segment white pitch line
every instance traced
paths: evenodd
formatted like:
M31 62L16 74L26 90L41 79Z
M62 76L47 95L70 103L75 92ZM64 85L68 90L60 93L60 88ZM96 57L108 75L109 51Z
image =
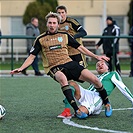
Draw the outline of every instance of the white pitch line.
M81 128L87 129L101 131L106 132L110 133L108 132L113 133L132 133L130 132L121 131L111 130L105 129L101 129L97 127L91 127L78 124L70 120L70 118L64 118L63 121L63 123L68 125L76 127ZM112 109L115 110L129 110L133 109L133 108L121 108L117 109ZM103 109L102 111L104 111Z
M112 109L115 110L132 110L133 108L120 108L118 109Z
M64 118L63 121L63 123L68 125L80 128L88 129L93 130L106 132L110 133L108 132L113 133L129 133L131 132L118 131L105 129L101 129L97 127L91 127L78 124L72 121L68 118Z
M133 108L120 108L118 109L113 109L111 110L116 111L127 110L132 110ZM104 111L106 110L101 110Z

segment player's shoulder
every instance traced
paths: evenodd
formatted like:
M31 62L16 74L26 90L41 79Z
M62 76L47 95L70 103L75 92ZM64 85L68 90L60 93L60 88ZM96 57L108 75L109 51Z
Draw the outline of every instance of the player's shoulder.
M70 35L68 33L60 30L58 30L57 34L63 34Z
M112 71L110 72L113 77L114 74L116 78L120 80L121 80L121 78L117 71Z
M47 32L43 32L43 33L38 36L37 36L36 40L41 38L47 35Z
M110 79L113 75L117 75L117 72L113 71L108 71L110 72L107 72L101 75L104 76L107 78L109 78L110 76Z
M67 17L66 21L70 23L76 24L76 25L80 23L76 20L76 19L71 17Z
M115 71L111 71L110 74L112 75L116 74L114 75L118 75L119 74Z
M69 21L74 21L75 19L71 17L67 17L66 20Z
M112 74L116 74L118 72L114 71L109 72Z

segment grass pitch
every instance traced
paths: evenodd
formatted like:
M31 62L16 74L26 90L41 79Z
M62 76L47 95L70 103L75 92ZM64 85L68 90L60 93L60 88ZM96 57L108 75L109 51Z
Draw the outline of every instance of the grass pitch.
M85 120L80 120L76 118L72 118L71 120L76 123L83 126L91 127L90 129L80 128L64 124L62 120L55 117L62 111L64 107L62 101L64 97L60 88L59 84L54 81L53 79L44 77L25 77L5 77L7 78L1 77L0 80L0 103L5 107L7 112L3 120L0 121L0 133L59 133L97 133L104 132L101 130L96 131L92 128L97 127L100 129L107 129L107 133L112 131L120 133L125 132L133 132L133 117L132 110L125 110L126 108L132 108L131 102L126 99L121 93L118 89L115 89L110 98L113 109L119 109L113 111L113 115L109 118L105 117L104 112L97 116L91 116ZM122 79L127 86L128 86L133 94L133 79L126 77ZM87 83L81 84L86 88L90 85ZM122 111L120 108L125 108Z

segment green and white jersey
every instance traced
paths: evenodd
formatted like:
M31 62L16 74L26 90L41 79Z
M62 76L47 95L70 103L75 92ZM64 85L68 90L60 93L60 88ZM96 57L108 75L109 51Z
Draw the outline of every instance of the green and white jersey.
M99 79L102 83L106 91L108 96L109 96L116 86L123 94L124 95L126 95L124 96L128 98L128 100L130 100L133 104L133 96L130 91L125 85L122 81L122 80L118 73L114 71L110 72L103 73L103 74L98 76ZM87 89L93 91L97 91L94 86L95 85L89 85L91 86Z

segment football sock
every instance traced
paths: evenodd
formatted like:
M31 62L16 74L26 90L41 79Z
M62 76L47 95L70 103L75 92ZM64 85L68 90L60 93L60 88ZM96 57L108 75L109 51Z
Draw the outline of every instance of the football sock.
M103 86L100 88L96 88L100 95L103 101L103 104L106 105L109 101L109 99L108 99L106 90L103 88Z
M72 91L73 90L71 90L69 85L65 85L67 86L64 86L61 88L63 92L63 93L66 97L66 98L71 106L72 106L76 113L76 109L77 111L79 109L73 96Z
M66 98L63 100L64 105L65 103L65 108L71 108L71 106Z
M66 98L63 100L64 105L65 103L65 108L71 108L71 106ZM75 90L73 86L70 86L70 87L72 91L73 97L74 95Z

